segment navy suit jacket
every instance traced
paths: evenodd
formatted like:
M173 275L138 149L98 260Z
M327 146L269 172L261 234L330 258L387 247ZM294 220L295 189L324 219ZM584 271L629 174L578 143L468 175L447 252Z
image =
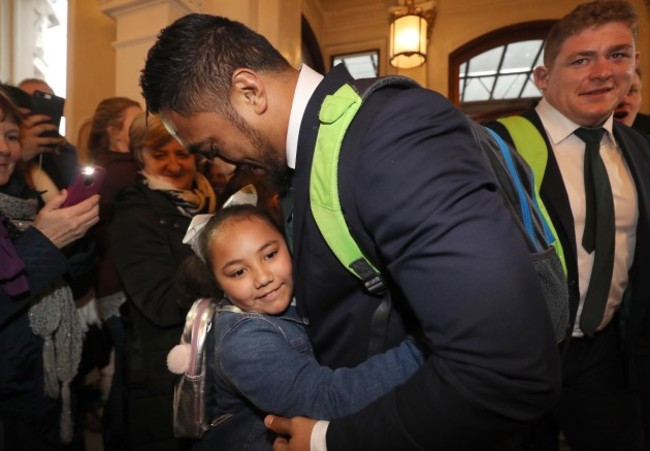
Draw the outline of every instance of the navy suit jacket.
M559 357L541 290L522 239L485 168L465 117L440 94L418 88L404 90L385 88L373 94L357 115L348 132L361 134L361 145L344 158L356 158L352 175L343 161L340 166L342 185L350 187L355 204L352 223L359 225L354 236L365 236L361 248L374 250L374 259L384 266L394 298L386 347L396 345L408 332L421 331L433 351L423 366L408 382L354 415L331 421L326 438L330 450L488 449L488 445L513 433L519 426L542 415L556 403L560 382ZM313 151L318 125L318 111L324 97L351 78L341 65L326 76L310 100L301 124L294 182L294 250L295 292L300 312L310 320L309 334L320 362L331 367L353 366L366 359L371 316L379 300L365 294L359 282L337 261L320 234L309 209L308 190ZM369 122L361 120L372 110L378 111Z
M613 130L615 138L629 167L637 192L639 213L633 263L629 273L629 282L619 316L623 328L624 346L628 353L631 368L630 375L635 389L650 392L650 310L648 306L650 299L650 278L647 273L650 262L650 147L641 135L627 126L615 121ZM540 190L541 198L545 204L563 247L567 266L570 301L571 324L574 324L579 301L577 258L574 224L567 193L550 143L538 114L532 109L522 115L530 120L540 132L545 139L548 151L548 160ZM498 123L489 124L508 141L513 142L504 126Z

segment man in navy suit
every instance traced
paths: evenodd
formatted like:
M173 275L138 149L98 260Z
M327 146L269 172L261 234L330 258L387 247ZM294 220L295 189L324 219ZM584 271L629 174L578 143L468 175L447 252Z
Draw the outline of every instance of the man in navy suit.
M357 214L368 236L365 245L385 267L394 299L384 347L393 347L408 334L419 330L433 352L420 371L408 382L356 414L327 423L304 418L267 417L266 424L284 436L275 441L276 449L385 450L484 450L514 434L521 425L541 416L558 400L559 360L546 306L523 241L496 191L465 117L442 96L428 90L384 88L374 94L357 115L348 132L360 137L355 174L342 173L341 178L350 183ZM367 357L371 317L379 301L364 292L360 283L338 262L322 238L308 205L309 177L322 100L352 78L341 65L324 77L305 66L296 71L264 38L242 25L224 18L197 14L183 17L161 32L149 55L140 81L149 111L160 114L169 130L193 151L278 172L295 169L292 219L296 296L301 314L310 322L308 330L318 359L330 367L355 366Z
M650 262L650 211L650 148L642 136L613 120L614 109L628 91L639 56L636 46L637 31L636 12L628 3L620 1L599 1L580 5L559 21L550 31L545 44L544 65L534 70L535 82L544 94L536 108L523 114L544 137L547 161L539 191L561 241L567 263L571 319L574 326L571 340L561 348L563 363L563 387L562 398L551 414L535 425L525 440L525 450L557 450L558 431L562 430L572 450L605 451L641 450L642 437L638 406L634 391L647 394L650 386L650 314L647 307L650 291L647 269ZM613 202L611 237L614 253L605 272L598 261L608 253L589 246L589 188L588 180L594 172L588 172L589 146L584 130L599 132L593 148L604 166L604 176L598 184L610 200L596 200L596 211L604 211L606 202ZM592 285L604 281L603 301L599 309L595 307ZM503 126L496 124L494 128L507 139L511 137ZM595 320L590 328L587 318L590 314Z

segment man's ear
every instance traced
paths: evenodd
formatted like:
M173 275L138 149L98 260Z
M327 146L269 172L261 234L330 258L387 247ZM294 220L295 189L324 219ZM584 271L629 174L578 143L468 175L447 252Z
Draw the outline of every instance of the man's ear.
M231 87L230 94L232 106L250 108L258 115L264 113L267 108L267 97L264 83L256 72L249 69L238 69L234 71L231 80Z
M545 66L537 66L533 71L534 81L537 88L544 92L547 86L549 74L549 69Z

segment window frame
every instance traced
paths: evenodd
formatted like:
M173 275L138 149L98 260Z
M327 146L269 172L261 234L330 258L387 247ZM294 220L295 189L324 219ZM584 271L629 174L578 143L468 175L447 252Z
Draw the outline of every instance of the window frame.
M364 54L375 53L377 58L375 69L375 73L374 77L378 77L380 75L381 57L381 50L378 48L371 48L364 50L358 50L347 52L343 52L330 55L330 68L334 68L334 62L336 58L351 57Z
M545 39L551 27L557 20L541 20L537 21L524 22L507 26L484 34L466 43L449 54L448 91L448 97L456 106L461 107L459 98L460 90L460 81L459 74L460 66L474 57L494 48L517 42L536 39ZM514 99L513 103L521 102L521 99Z

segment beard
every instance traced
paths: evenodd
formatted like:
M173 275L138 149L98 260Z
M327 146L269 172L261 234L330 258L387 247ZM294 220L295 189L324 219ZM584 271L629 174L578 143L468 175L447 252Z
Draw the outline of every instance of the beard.
M251 143L258 151L258 160L260 164L259 168L265 173L281 197L285 195L289 188L291 180L290 171L286 164L286 155L283 153L280 155L274 150L268 138L252 127L232 108L230 117L232 123Z

